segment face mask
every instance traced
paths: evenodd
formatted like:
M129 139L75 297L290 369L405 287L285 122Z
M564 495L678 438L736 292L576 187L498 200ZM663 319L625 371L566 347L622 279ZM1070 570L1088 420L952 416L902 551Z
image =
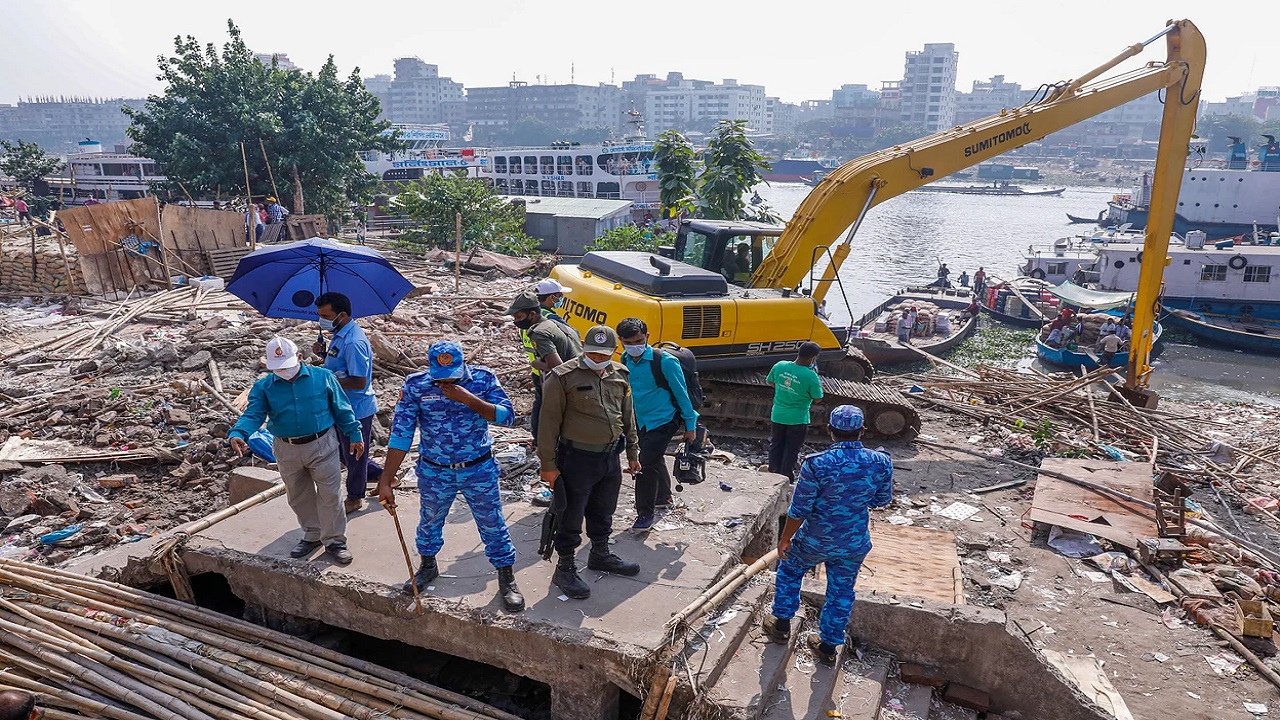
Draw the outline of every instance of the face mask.
M603 362L598 362L584 355L581 358L583 363L587 368L598 371L606 368L610 366L612 361L610 359Z
M518 328L522 330L526 330L530 328L534 325L535 321L532 317L528 317L522 320L518 320L514 321L514 325Z
M278 369L273 371L276 376L286 381L291 380L298 375L300 369L300 365L296 365L290 368Z
M327 331L333 331L335 328L335 321L321 317L318 321L320 326L322 330Z
M646 348L646 345L624 345L623 348L627 354L634 358L638 358L642 356Z

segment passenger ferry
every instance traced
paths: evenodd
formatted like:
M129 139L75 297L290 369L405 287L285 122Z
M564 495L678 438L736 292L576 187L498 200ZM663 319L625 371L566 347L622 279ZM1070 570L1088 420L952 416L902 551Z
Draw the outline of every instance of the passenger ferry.
M49 186L49 194L60 198L64 205L82 205L89 201L102 202L134 199L152 194L152 185L165 182L162 167L152 159L130 155L119 145L114 152L104 150L101 142L86 140L79 143L78 152L65 156L66 164L62 170L45 178Z
M643 122L638 113L632 113L632 134L621 140L587 145L568 142L553 143L547 146L497 148L489 151L490 162L479 170L479 177L490 178L497 192L509 195L617 199L632 201L633 215L657 214L661 206L656 161L653 156L654 141L645 138Z
M448 125L394 124L383 135L398 133L399 138L408 145L407 149L391 153L375 151L363 151L360 157L369 172L384 181L410 181L420 179L427 173L448 171L463 172L475 177L489 161L487 150L480 148L446 148L445 144L452 139Z
M1256 234L1262 240L1251 243L1240 243L1233 240L1207 242L1205 232L1192 230L1180 244L1171 243L1168 253L1171 263L1164 269L1162 303L1167 308L1230 316L1243 316L1264 319L1280 319L1280 233ZM1056 285L1068 280L1093 289L1116 292L1133 292L1137 290L1139 272L1144 260L1142 244L1137 242L1117 242L1090 247L1078 245L1056 248L1048 252L1028 251L1021 273Z

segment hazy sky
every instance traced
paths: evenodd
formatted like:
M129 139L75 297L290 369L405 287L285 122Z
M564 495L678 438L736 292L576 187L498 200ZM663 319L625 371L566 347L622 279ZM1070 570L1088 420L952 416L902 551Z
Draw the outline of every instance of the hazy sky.
M202 42L223 43L227 18L236 20L254 51L284 53L305 69L314 70L332 53L344 74L359 65L363 74L390 73L395 56L419 56L465 86L501 85L512 79L558 83L575 82L590 84L628 79L639 73L685 72L685 77L759 84L788 102L827 97L842 83L865 83L877 89L881 80L901 79L904 52L931 42L954 42L960 54L958 87L966 91L974 80L1001 74L1027 88L1074 77L1161 30L1168 18L1190 17L1206 36L1209 53L1203 95L1212 101L1264 85L1280 85L1280 59L1269 24L1276 5L1258 0L1161 0L945 2L938 0L883 2L784 0L606 2L575 0L514 0L339 2L332 0L292 1L14 0L6 3L0 30L0 104L35 95L140 96L159 91L155 58L171 52L174 35L193 35ZM1163 39L1140 57L1143 61L1164 59Z

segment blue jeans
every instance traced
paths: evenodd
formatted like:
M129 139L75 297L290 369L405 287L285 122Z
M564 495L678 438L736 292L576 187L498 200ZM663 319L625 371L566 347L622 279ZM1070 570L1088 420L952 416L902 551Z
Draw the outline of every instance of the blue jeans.
M856 597L855 583L866 554L854 556L830 556L820 552L815 552L794 544L787 558L779 562L776 577L775 596L771 614L780 619L791 619L799 609L801 584L804 575L819 563L825 564L827 578L826 597L821 613L819 627L821 641L832 646L844 645L846 631Z

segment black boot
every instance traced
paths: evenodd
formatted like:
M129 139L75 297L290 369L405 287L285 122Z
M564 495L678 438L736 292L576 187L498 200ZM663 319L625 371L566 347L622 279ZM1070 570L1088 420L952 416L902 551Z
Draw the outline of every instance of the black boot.
M640 570L639 564L626 562L610 551L607 542L603 543L593 542L587 565L588 569L626 576L636 576Z
M525 607L525 601L516 583L512 566L497 568L499 587L499 593L505 609L509 612L521 612Z
M421 563L419 568L410 582L406 582L403 587L404 592L413 594L415 585L419 593L424 592L432 580L439 576L439 570L437 565L435 556L421 556Z
M561 554L553 578L553 583L567 596L573 599L585 599L589 597L591 592L589 586L582 580L578 574L573 554Z

